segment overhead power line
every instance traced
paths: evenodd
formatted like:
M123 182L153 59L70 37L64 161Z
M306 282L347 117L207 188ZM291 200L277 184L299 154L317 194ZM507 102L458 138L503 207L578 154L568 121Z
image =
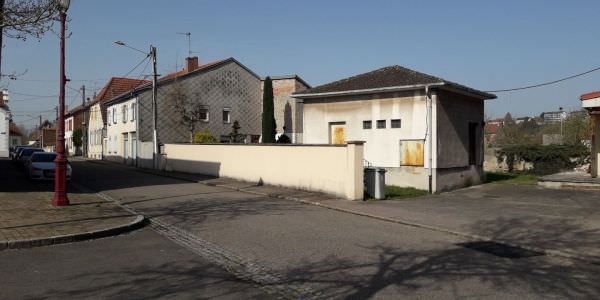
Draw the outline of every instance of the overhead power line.
M493 93L516 91L530 89L554 84L565 81L592 73L597 71L600 70L600 67L598 67L593 69L580 73L559 79L547 82L531 85L522 87L505 89L495 90L486 91L486 92Z

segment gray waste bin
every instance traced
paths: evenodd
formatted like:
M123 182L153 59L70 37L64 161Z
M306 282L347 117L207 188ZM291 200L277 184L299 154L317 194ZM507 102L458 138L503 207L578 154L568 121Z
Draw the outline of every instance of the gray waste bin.
M383 168L372 167L364 168L364 177L367 194L371 197L378 199L385 199L385 176L386 170Z

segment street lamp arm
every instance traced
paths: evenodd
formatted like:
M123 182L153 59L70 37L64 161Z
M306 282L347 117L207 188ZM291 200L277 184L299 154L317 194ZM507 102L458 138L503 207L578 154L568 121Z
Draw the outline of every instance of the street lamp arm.
M116 45L123 46L138 52L145 54L146 56L150 56L150 53L148 53L144 51L130 46L123 42L123 41L118 40L114 42Z

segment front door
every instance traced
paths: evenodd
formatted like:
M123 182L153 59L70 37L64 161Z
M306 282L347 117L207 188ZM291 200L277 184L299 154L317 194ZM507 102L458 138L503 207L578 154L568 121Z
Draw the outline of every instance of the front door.
M330 130L330 144L345 144L346 140L346 126L345 122L333 122L329 124Z
M124 159L126 163L129 157L129 151L128 135L126 134L124 134L124 142L123 147Z

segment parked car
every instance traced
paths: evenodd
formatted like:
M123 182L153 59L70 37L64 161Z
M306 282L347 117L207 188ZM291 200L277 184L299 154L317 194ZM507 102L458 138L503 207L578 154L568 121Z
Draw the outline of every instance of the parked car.
M40 148L24 148L18 153L17 158L17 163L22 166L25 166L29 159L32 154L38 152L44 152L44 150Z
M30 148L29 146L21 145L20 146L16 146L10 154L10 158L14 161L12 162L16 162L17 157L20 151L25 148Z
M26 173L29 179L36 180L49 180L54 179L55 175L55 166L56 152L35 152L30 157L26 167ZM67 180L70 181L72 173L72 169L70 163L67 163Z

